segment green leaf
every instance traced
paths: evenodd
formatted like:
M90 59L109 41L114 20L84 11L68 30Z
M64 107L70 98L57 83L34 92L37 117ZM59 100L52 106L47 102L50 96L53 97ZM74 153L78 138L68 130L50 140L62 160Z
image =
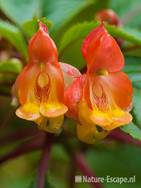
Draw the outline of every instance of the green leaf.
M37 33L38 27L38 21L40 20L42 22L49 28L52 26L52 22L47 19L48 18L43 17L39 19L38 20L35 16L33 19L23 23L22 28L24 32L27 36L27 37L31 38L36 31Z
M133 108L132 112L135 124L137 124L139 128L140 127L141 129L141 90L135 89L134 88L133 103Z
M27 46L23 36L20 30L15 26L7 22L3 22L5 21L0 20L0 36L6 38L15 48L16 46L16 48L26 59L27 55Z
M131 135L133 138L141 140L141 115L140 117L141 109L141 91L137 89L134 89L133 96L133 106L132 113L133 119L133 123L130 123L129 125L121 127L121 131L122 130L127 133Z
M127 27L121 28L115 26L107 25L106 27L110 34L114 36L114 37L118 37L125 40L126 41L130 42L137 45L141 45L141 32L139 30L133 29Z
M40 0L9 0L0 0L0 8L11 20L20 25L21 25L25 22L31 19L33 18L31 17L38 16L36 17L40 16Z
M52 0L48 0L48 4L46 6L46 0L44 0L43 3L43 15L47 17L48 19L53 21L55 30L61 27L62 26L75 15L86 7L90 5L91 3L91 5L96 1L92 0L86 0L88 1L82 0L63 0L58 0L60 1Z
M29 38L31 38L33 35L37 30L38 29L37 18L33 18L32 20L27 21L23 23L22 28L24 32L27 36Z
M104 182L103 187L106 188L139 188L141 184L140 174L141 172L140 168L139 168L141 164L141 156L140 158L141 153L141 149L138 147L132 145L122 144L105 144L105 148L93 149L89 149L86 155L87 155L87 159L90 166L94 171L97 176L98 177L102 177L106 178L107 176L108 175L112 177L131 177L135 175L136 177L136 182L134 183L124 183L120 185L119 183L108 183Z
M77 24L73 26L69 29L68 30L64 35L62 39L60 44L59 49L60 57L64 51L65 50L72 46L73 46L73 44L79 40L82 41L84 38L89 32L90 31L97 26L98 26L98 23L90 22L86 22L78 24Z
M23 66L22 65L21 61L19 59L13 58L12 59L4 60L5 61L0 61L0 73L10 72L11 73L16 73L17 74L21 72Z
M37 178L35 176L34 179L30 185L29 184L28 188L37 188L38 184L37 186ZM49 183L47 177L45 180L45 184L44 188L55 188L50 182Z
M83 40L88 33L97 26L100 25L96 22L85 22L83 23L77 24L70 28L64 35L61 41L59 51L62 54L64 50L68 48L72 45L77 41L79 40ZM114 26L106 25L106 27L110 34L114 36L114 37L118 37L123 39L129 42L131 42L138 45L141 45L141 33L137 32L136 30L130 29L130 30L126 28L119 28Z
M137 88L141 88L141 70L140 72L141 68L141 58L137 57L127 56L125 56L125 63L126 61L125 66L123 70L123 71L128 74L129 78L132 80L133 86Z
M141 140L141 130L138 126L133 123L128 124L130 125L126 125L122 127L121 126L121 130L127 133L132 136L132 137L136 139Z
M139 0L117 0L119 1L115 0L111 0L109 4L109 8L113 9L118 15L124 24L125 24L132 27L141 27L140 16L141 18L141 1Z

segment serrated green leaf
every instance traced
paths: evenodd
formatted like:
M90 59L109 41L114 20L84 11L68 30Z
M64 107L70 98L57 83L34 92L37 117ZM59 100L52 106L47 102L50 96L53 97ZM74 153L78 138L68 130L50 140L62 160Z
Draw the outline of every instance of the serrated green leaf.
M0 61L0 73L10 72L11 73L16 73L17 74L21 72L23 66L22 65L21 61L19 59L13 58L12 59L4 60L5 61Z
M13 21L19 25L21 25L25 22L31 19L35 16L40 16L40 0L9 0L0 0L0 9Z
M7 39L26 59L27 55L27 46L24 38L21 32L18 28L19 27L17 27L13 25L8 22L7 22L0 20L0 36Z
M122 127L121 126L121 130L127 133L131 136L136 139L141 140L141 130L138 126L133 123L128 124L130 125L126 125Z
M96 23L98 22L86 22L78 24L77 24L71 27L64 35L61 41L59 49L60 54L62 54L64 50L68 48L72 45L77 41L80 40L82 41L89 32L100 24ZM141 33L135 30L131 29L130 30L126 28L119 28L115 26L106 25L106 27L110 34L114 36L114 37L118 37L123 39L134 44L141 45Z

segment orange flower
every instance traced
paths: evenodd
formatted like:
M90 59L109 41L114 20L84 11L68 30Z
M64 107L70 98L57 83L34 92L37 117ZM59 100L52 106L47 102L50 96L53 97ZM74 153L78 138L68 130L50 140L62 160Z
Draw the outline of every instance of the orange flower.
M45 25L39 22L39 28L38 32L34 35L30 41L29 46L29 63L25 67L18 77L13 87L13 92L19 100L20 106L16 111L16 115L21 118L24 119L36 122L38 124L39 128L44 130L50 132L58 133L63 123L64 115L67 111L67 106L63 104L64 100L64 82L63 73L60 66L58 62L58 53L55 44L49 35L47 29Z
M86 61L87 65L87 72L83 75L74 81L71 86L68 87L65 94L65 102L69 109L68 115L76 119L78 119L77 132L79 139L85 142L89 143L93 143L96 139L100 139L105 137L108 133L110 131L115 128L129 123L132 119L132 117L128 111L130 110L132 98L132 87L131 82L128 78L127 75L120 71L124 65L124 58L121 51L113 37L111 37L102 24L100 26L93 30L85 39L82 46L82 52L83 56Z

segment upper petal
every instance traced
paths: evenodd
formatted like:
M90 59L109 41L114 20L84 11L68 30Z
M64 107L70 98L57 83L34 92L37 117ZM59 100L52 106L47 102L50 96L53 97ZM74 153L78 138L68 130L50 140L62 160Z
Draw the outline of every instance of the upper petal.
M54 42L51 38L48 33L48 31L46 27L43 23L40 22L39 25L39 30L34 35L31 39L29 43L29 56L30 62L35 63L48 62L53 63L53 64L57 62L58 56L58 54L56 46Z
M105 26L101 25L98 27L88 34L88 35L84 40L82 46L82 53L87 63L88 68L88 72L94 72L100 69L105 69L110 72L114 72L118 71L122 69L124 65L124 58L120 49L117 43L113 37L111 36L110 35L104 27Z

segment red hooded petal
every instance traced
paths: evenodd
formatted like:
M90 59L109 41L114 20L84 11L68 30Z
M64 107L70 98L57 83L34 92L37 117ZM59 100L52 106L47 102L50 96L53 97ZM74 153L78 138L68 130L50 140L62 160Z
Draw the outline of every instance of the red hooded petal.
M78 117L78 104L82 95L82 88L83 82L83 78L82 76L78 78L66 89L65 94L65 104L67 105L68 109L68 114L67 112L68 116L69 116L75 119L79 118Z
M57 62L58 54L56 46L54 42L51 38L48 33L48 31L46 27L43 23L40 22L39 24L39 28L38 32L34 34L34 35L30 41L29 46L29 54L30 62L35 63L41 63L48 62L53 63L53 64Z
M100 69L105 69L110 72L116 72L122 69L124 65L124 58L120 49L114 38L108 34L107 30L105 29L103 25L100 25L100 26L93 30L85 39L82 46L82 53L87 63L88 68L88 72L94 72Z

